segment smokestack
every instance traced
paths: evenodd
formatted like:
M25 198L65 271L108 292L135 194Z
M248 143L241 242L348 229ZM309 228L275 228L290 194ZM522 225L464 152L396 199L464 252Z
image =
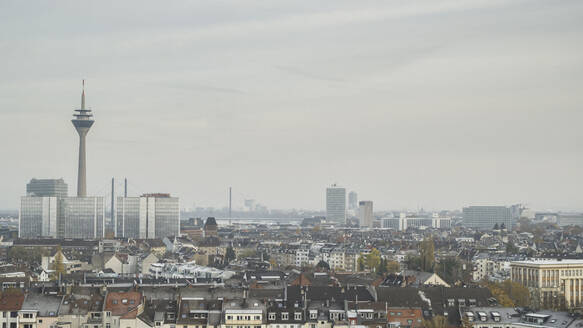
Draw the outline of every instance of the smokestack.
M114 179L112 176L111 193L111 218L110 225L114 225L113 230L114 228L114 236L115 234L115 228L114 205L114 200L115 194L114 183Z
M232 223L232 187L229 187L229 225L233 224Z

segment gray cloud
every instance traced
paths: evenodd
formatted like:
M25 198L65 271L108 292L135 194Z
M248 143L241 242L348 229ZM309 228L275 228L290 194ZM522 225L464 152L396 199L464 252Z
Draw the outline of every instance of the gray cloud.
M73 193L76 175L77 137L70 123L72 111L79 104L80 78L88 79L88 101L97 118L88 140L89 192L102 192L111 176L126 177L143 191L164 191L179 195L183 205L224 205L226 186L233 185L237 195L249 195L272 207L323 208L324 186L335 181L359 192L360 196L375 201L375 208L457 208L470 203L527 203L536 208L581 208L583 176L582 92L583 76L583 3L579 1L393 1L267 2L255 0L215 2L102 1L97 3L61 2L58 6L11 1L0 1L0 103L3 186L0 190L0 207L15 208L28 180L33 177L65 177Z

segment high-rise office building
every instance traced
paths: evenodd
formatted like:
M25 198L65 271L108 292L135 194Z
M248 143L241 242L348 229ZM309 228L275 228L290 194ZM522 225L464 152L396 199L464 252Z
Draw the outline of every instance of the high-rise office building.
M346 189L333 184L332 186L326 189L326 218L328 222L332 222L342 224L346 224Z
M68 187L62 178L60 179L36 179L34 178L27 184L26 191L27 196L48 197L68 197Z
M58 197L47 197L25 196L21 198L21 204L19 214L19 238L57 237L58 203Z
M58 217L58 238L65 238L99 239L104 237L104 228L105 206L104 197L66 197L59 200Z
M177 197L172 197L168 194L146 194L139 197L118 197L116 208L116 237L144 239L159 239L172 236L178 236L180 231L180 223L179 200Z
M74 117L72 122L79 135L79 149L78 170L77 193L77 197L84 197L87 195L86 191L87 187L86 178L86 136L94 122L93 115L91 109L85 109L85 102L84 79L83 81L83 87L81 99L81 108L75 110Z
M371 228L373 227L373 202L371 201L360 201L359 204L359 223L360 227L364 227Z
M351 210L356 210L358 207L358 196L356 192L355 191L351 191L348 195L348 208Z
M484 229L486 230L493 229L495 225L501 226L503 224L506 228L510 230L514 224L514 223L517 218L517 212L513 207L499 206L470 206L463 209L463 221L465 226L478 229Z

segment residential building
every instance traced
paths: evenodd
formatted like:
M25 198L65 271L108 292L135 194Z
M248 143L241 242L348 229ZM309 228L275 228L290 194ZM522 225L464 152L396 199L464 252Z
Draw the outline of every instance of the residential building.
M25 297L22 307L18 314L18 328L47 328L54 327L58 321L59 318L58 313L59 307L62 301L63 296L35 293L28 293Z
M131 291L126 292L108 292L106 296L104 307L103 327L108 328L137 328L137 316L143 312L144 306L142 300L142 296L141 292Z
M224 318L222 321L221 328L241 327L266 328L266 321L264 315L266 311L265 304L258 300L244 299L242 300L230 300L223 303Z
M18 328L18 313L22 308L23 302L25 297L23 292L16 290L11 291L13 292L3 292L0 297L0 320L2 328Z

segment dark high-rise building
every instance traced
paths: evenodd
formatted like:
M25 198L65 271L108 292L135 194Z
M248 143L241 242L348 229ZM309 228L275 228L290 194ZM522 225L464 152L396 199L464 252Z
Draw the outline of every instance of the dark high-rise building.
M87 185L86 180L86 136L94 122L93 115L91 109L85 109L85 102L84 79L83 81L83 88L81 100L81 108L76 110L72 122L79 135L79 150L78 171L77 194L78 197L86 197L87 193L86 192Z
M60 198L67 197L68 193L68 186L63 179L36 179L34 178L27 184L26 191L27 196L46 197L58 197Z

